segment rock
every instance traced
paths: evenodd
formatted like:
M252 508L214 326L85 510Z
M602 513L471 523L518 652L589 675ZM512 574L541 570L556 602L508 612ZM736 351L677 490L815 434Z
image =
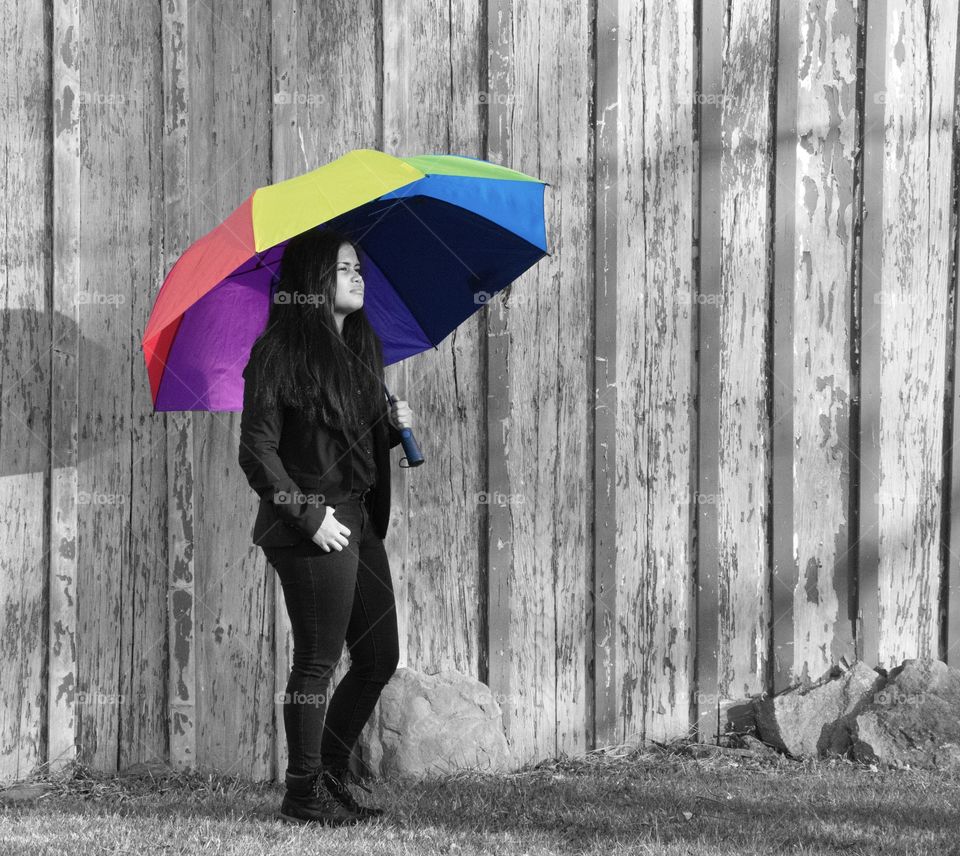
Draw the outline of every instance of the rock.
M854 759L866 763L882 762L895 767L905 766L955 771L960 769L960 669L952 668L942 661L931 658L906 659L891 672L887 685L875 695L872 703L850 722L851 754Z
M848 671L832 672L826 681L815 686L792 688L772 697L754 700L757 729L762 740L799 758L846 754L850 746L849 726L852 718L868 705L876 691L883 686L885 678L858 660Z
M468 768L486 771L503 771L511 768L512 758L503 730L500 707L489 688L478 680L451 669L431 675L400 666L382 692L376 708L363 730L358 741L364 763L372 776L402 775L419 776Z

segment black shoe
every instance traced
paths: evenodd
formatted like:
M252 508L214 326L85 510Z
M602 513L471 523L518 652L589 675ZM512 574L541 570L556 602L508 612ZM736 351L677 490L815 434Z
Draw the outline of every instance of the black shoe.
M280 818L287 822L304 824L311 823L333 826L352 824L358 822L361 818L360 814L349 810L339 801L333 798L321 782L322 768L311 773L299 774L286 773L286 792L279 811Z
M348 783L352 781L368 793L372 792L356 778L350 769L344 768L335 769L327 768L321 773L321 779L328 792L344 809L365 819L377 817L385 813L382 808L367 806L357 803L348 787Z

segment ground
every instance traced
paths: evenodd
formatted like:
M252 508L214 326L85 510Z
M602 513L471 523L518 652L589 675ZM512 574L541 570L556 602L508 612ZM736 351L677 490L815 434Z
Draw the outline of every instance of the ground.
M379 820L343 829L289 826L276 819L283 786L197 773L113 777L94 775L77 764L54 777L34 777L29 792L19 785L0 792L0 856L114 854L306 854L495 854L503 856L563 853L619 854L829 854L960 854L960 775L885 769L840 760L799 762L770 753L720 751L675 743L668 746L622 747L541 763L508 775L462 773L425 780L369 780L372 795L357 789L359 801L383 805L388 813Z

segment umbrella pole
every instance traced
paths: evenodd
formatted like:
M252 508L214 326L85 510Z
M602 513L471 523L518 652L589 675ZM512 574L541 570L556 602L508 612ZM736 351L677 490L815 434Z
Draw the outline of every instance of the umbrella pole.
M424 463L424 459L419 447L410 428L405 427L400 429L401 441L406 456L400 460L400 466L404 468L415 467ZM392 404L398 400L389 390L384 382L382 385L388 401Z

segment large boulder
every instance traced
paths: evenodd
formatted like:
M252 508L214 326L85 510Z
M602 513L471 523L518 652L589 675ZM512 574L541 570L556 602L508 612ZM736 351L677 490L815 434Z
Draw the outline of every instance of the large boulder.
M512 758L503 730L500 707L488 686L469 676L451 669L428 675L405 667L399 667L382 692L375 710L363 730L358 741L364 764L373 776L407 775L423 776L466 768L487 771L502 771L512 768Z
M754 700L754 715L758 732L763 741L799 758L847 754L850 745L849 724L852 718L869 704L875 692L884 685L885 677L858 660L847 670L836 668L829 673L827 680L815 686L801 686L789 689L775 696Z
M875 695L871 704L855 716L850 723L851 753L855 759L867 763L882 762L895 767L909 766L953 771L960 770L960 670L932 658L907 659L891 672L887 685Z

